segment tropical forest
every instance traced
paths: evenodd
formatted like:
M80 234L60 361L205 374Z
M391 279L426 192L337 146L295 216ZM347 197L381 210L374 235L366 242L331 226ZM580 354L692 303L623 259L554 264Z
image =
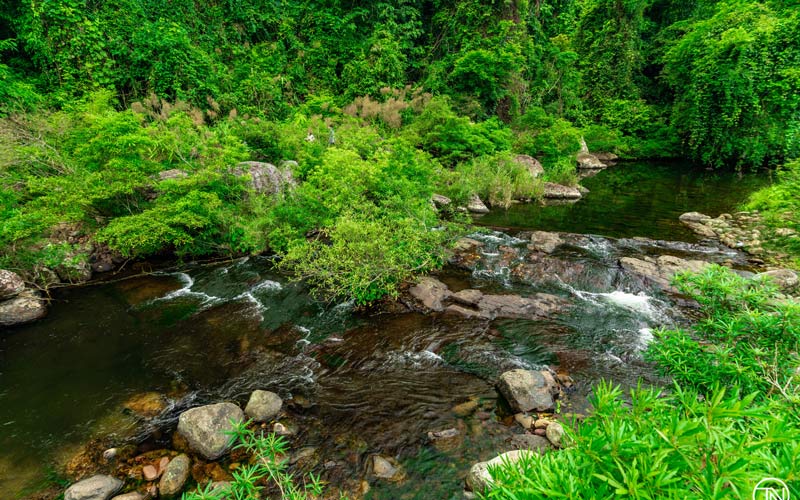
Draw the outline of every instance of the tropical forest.
M0 498L11 500L351 500L720 499L789 500L800 495L800 1L780 0L5 0L0 3Z

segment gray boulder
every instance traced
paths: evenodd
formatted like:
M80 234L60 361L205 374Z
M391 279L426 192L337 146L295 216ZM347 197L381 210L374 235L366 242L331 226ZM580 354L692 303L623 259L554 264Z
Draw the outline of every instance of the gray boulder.
M550 254L559 246L565 243L557 233L541 231L534 231L531 235L531 244L527 246L529 249Z
M513 450L502 454L486 462L480 462L472 466L466 477L466 484L468 489L474 492L485 492L493 487L494 483L494 479L489 471L490 468L498 467L504 464L513 464L521 460L528 458L532 458L536 452L528 450Z
M582 196L579 189L572 187L548 182L544 184L544 191L543 195L545 198L556 199L580 199Z
M467 210L472 213L480 214L484 214L489 212L488 208L480 198L478 195L474 194L470 198L467 206Z
M796 272L789 269L777 269L757 274L755 278L769 277L782 293L791 293L797 290L800 281Z
M0 270L0 300L6 300L15 297L24 290L25 284L21 277L15 273L7 270Z
M515 156L514 160L518 163L526 167L529 172L533 178L537 178L544 174L544 169L540 162L536 159L528 155L520 154Z
M433 194L431 198L432 202L436 208L442 208L447 206L451 204L452 200L444 195L437 194Z
M244 415L242 411L237 405L230 403L219 403L195 408L185 411L180 415L177 430L180 435L185 438L192 450L198 453L208 460L215 460L225 454L230 446L230 436L224 433L232 430L235 422L240 422L244 420Z
M131 492L113 497L112 500L146 500L145 495L139 492Z
M250 185L258 194L277 194L292 188L296 185L291 169L287 166L280 169L274 165L267 163L251 161L238 163L232 172L238 176L250 175Z
M551 422L546 428L546 436L549 441L556 447L561 447L565 433L563 427L560 423L556 422Z
M282 399L276 394L269 391L259 390L255 390L251 395L245 409L245 415L249 418L257 422L267 422L275 418L280 411L283 403Z
M37 320L45 316L47 311L45 301L41 299L37 292L29 289L25 289L12 299L0 302L0 326L10 326L22 324Z
M564 309L568 303L557 296L541 293L537 293L530 297L522 297L518 295L482 295L478 298L477 294L472 293L467 297L476 304L472 306L465 304L467 296L459 291L460 295L455 304L449 305L446 309L447 313L457 314L467 317L471 317L487 319L507 318L516 319L532 319L546 316Z
M435 278L429 277L424 277L419 280L417 284L409 289L410 295L419 302L427 309L434 311L441 311L444 309L443 302L451 293L446 285Z
M497 385L499 392L505 397L512 409L517 412L548 411L554 409L554 395L558 393L558 384L548 371L538 371L518 369L505 372L501 375Z
M586 152L581 152L577 154L576 160L577 162L577 167L580 169L593 170L606 168L608 166L600 161L598 157L593 154Z
M96 475L85 479L84 479L72 485L65 491L64 500L108 500L124 486L122 481L113 477L105 475Z
M190 474L191 461L187 455L181 454L171 460L168 464L163 474L159 483L159 493L161 497L167 497L174 496L181 492Z

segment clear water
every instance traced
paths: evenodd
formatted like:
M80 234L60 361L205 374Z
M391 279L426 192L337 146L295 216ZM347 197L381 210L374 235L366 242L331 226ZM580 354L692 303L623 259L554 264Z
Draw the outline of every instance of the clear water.
M677 218L683 213L695 210L713 216L733 211L754 191L768 182L766 177L753 174L741 175L731 172L716 172L701 170L684 163L674 162L625 162L601 171L580 181L590 192L577 202L543 207L536 204L514 204L507 210L495 209L476 220L479 224L508 229L525 229L600 234L611 237L643 237L666 240L694 241L695 237Z
M401 486L373 481L369 499L459 498L463 477L470 464L501 452L513 430L492 387L498 375L509 368L560 365L578 382L565 404L565 411L585 411L590 384L604 377L629 386L640 378L657 382L640 355L652 328L680 321L667 298L620 274L616 262L619 256L655 251L640 241L585 237L555 257L568 263L570 270L561 281L514 276L500 254L500 246L516 247L519 261L525 260L525 242L501 233L476 235L487 243L485 263L472 274L449 269L442 277L454 290L476 286L491 292L529 294L541 291L561 295L572 304L567 312L547 320L474 321L439 315L399 314L364 315L353 311L349 304L323 304L312 299L303 288L275 272L269 259L252 258L210 267L187 267L183 272L138 278L106 285L59 291L45 320L0 333L0 498L18 498L45 482L47 468L64 462L84 442L99 435L109 444L146 441L148 431L122 412L121 404L133 394L152 390L168 395L172 405L153 425L169 430L182 408L228 399L243 404L253 388L273 390L292 401L288 409L300 431L294 446L316 447L321 458L312 468L335 487L361 478L371 452L399 457L410 476ZM661 177L643 176L641 165L624 165L585 181L593 194L572 207L518 206L507 212L489 214L482 222L524 229L566 229L623 236L639 235L689 239L687 235L666 222L669 216L694 209L713 213L730 210L757 181L716 180L701 190L694 176L654 167ZM446 450L427 442L427 431L457 428L461 438ZM452 407L474 398L490 416L456 416ZM707 258L728 259L732 256L694 246L680 252L706 252ZM676 209L676 184L687 186L687 199ZM634 210L649 203L659 207L650 211Z

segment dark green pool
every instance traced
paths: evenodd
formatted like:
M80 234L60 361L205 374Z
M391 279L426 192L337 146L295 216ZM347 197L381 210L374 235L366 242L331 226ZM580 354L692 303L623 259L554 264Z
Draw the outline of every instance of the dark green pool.
M582 180L581 184L591 191L584 198L573 204L542 206L538 204L515 204L507 210L497 209L477 220L478 224L509 229L528 229L596 234L613 237L631 237L638 236L666 240L694 241L694 235L677 220L685 212L696 211L715 216L725 212L735 211L750 193L767 183L767 177L750 174L741 176L733 172L710 172L679 162L624 162Z

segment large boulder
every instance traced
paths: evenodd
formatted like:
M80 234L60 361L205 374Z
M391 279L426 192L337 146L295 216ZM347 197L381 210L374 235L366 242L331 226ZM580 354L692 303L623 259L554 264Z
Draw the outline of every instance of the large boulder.
M179 417L177 433L184 438L192 450L198 453L208 460L215 460L225 454L230 446L230 437L226 432L233 430L234 423L244 421L244 413L237 405L230 403L219 403L195 408L183 412Z
M105 475L96 475L80 481L72 485L65 491L64 500L108 500L124 486L122 481L113 477Z
M489 209L480 198L477 194L473 194L468 201L467 210L472 213L479 214L484 214L489 212Z
M798 288L800 281L796 272L789 269L776 269L757 274L756 278L762 278L766 277L772 280L772 281L782 293L794 293Z
M250 185L258 194L277 194L294 187L296 183L293 177L291 169L287 167L279 168L274 165L267 163L252 161L241 162L234 168L233 173L238 176L250 175Z
M7 270L0 270L0 300L6 300L15 297L24 290L25 284L21 277L15 273Z
M532 458L536 452L528 450L513 450L502 454L486 462L480 462L472 466L466 477L466 484L468 489L474 492L484 492L491 489L494 484L494 480L490 472L490 469L506 464L513 464L521 460Z
M558 233L539 231L534 231L531 235L531 244L527 246L529 249L550 254L559 246L565 242L561 238Z
M433 311L440 311L444 310L443 301L450 296L451 293L446 285L435 278L429 277L422 277L416 285L410 288L409 292L412 297L421 303L427 309Z
M642 256L641 258L627 257L620 258L620 264L623 269L631 273L638 275L663 288L674 291L671 285L672 278L676 273L685 271L700 272L710 265L708 262L699 260L689 260L670 255L663 255L656 257Z
M543 195L545 198L556 199L579 199L583 196L578 188L547 182L544 185L544 190Z
M717 233L709 224L712 219L710 216L697 212L690 212L682 214L679 218L679 220L696 234L703 238L717 238Z
M576 160L577 162L577 167L580 169L593 170L606 168L608 166L600 161L597 156L588 152L581 152L577 154Z
M514 160L518 163L526 167L529 172L533 178L537 178L544 174L544 169L540 162L536 159L528 155L520 154L515 156Z
M270 421L276 417L280 411L283 403L282 399L276 394L269 391L259 390L255 390L251 395L245 409L245 415L249 418L257 422L266 422Z
M25 289L15 297L6 301L0 302L0 326L10 326L22 324L37 320L45 316L47 311L45 301L34 291L29 289Z
M516 412L549 411L554 408L554 395L558 393L558 385L549 371L538 371L519 369L515 369L502 373L496 387Z
M190 474L191 461L187 455L181 454L171 460L166 467L159 483L159 496L168 498L176 495L181 492Z

